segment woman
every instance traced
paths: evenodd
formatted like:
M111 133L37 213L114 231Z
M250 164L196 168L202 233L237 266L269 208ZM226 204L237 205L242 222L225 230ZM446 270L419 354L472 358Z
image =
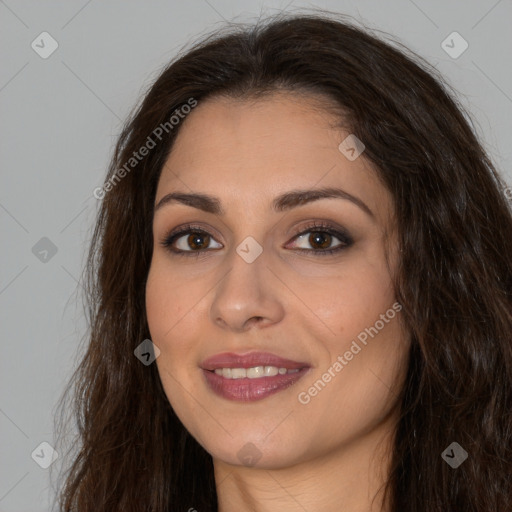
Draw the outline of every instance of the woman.
M304 15L278 17L248 28L237 28L205 39L168 66L155 82L121 134L104 187L94 192L102 201L89 258L90 341L75 378L80 447L61 493L61 511L276 510L503 511L511 504L512 401L511 294L512 218L502 182L459 107L433 69L414 55L394 47L339 18Z

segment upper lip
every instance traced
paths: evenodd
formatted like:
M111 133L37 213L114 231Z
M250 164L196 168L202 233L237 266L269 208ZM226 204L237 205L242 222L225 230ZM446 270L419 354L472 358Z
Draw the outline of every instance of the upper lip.
M279 368L294 369L299 369L310 366L307 363L295 361L280 357L274 354L265 352L253 352L245 354L239 354L226 352L215 355L204 360L201 365L203 369L211 371L220 368L247 368L259 366L275 366Z

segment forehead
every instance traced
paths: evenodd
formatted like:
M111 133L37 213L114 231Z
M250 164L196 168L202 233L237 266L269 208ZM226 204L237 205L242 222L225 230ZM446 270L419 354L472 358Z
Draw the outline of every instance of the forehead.
M162 170L155 201L175 188L214 195L228 204L255 202L268 205L276 195L292 189L307 189L321 187L342 187L352 194L363 198L377 214L387 215L390 205L390 198L368 161L361 157L351 162L338 149L339 144L351 133L348 127L343 127L339 109L313 96L298 95L291 93L277 93L255 100L243 100L221 97L209 99L198 105L183 122L172 150Z
M218 97L201 102L189 115L181 128L169 159L167 163L185 165L189 171L200 171L206 167L216 167L219 171L236 167L244 174L242 170L261 167L261 163L287 163L286 168L295 162L296 166L306 156L308 162L314 162L317 156L308 151L312 147L328 149L336 145L336 138L328 126L337 118L321 110L314 99L283 93L278 93L256 100L241 100L223 97ZM217 159L212 159L209 155L215 155Z

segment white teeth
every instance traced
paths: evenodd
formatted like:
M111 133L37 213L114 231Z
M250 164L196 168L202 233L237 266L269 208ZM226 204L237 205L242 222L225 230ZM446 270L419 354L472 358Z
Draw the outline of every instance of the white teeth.
M274 366L265 366L265 375L268 376L274 376L278 374L284 374L286 373L286 369L284 368L278 368Z
M232 379L237 379L244 378L247 376L247 372L245 368L234 368L230 369ZM224 373L224 368L223 371Z
M257 378L263 376L264 376L264 368L263 366L259 366L257 367L253 367L246 369L246 374L247 378L252 378L250 379Z
M295 373L299 371L298 369L289 370L285 368L279 368L275 366L255 366L257 367L245 368L218 368L214 370L216 374L228 379L239 379L244 378L255 379L263 377L274 376L279 375L277 374L283 375L287 373Z

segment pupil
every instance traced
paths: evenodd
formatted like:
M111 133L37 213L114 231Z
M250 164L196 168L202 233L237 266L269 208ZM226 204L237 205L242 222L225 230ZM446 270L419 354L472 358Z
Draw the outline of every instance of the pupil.
M198 234L200 233L190 234L188 240L189 246L195 249L201 248L202 242L204 243L204 239L208 240L208 235Z
M326 248L329 247L330 243L330 239L331 235L327 233L326 233L315 232L310 235L310 242L312 246L319 245L321 249L322 248Z

